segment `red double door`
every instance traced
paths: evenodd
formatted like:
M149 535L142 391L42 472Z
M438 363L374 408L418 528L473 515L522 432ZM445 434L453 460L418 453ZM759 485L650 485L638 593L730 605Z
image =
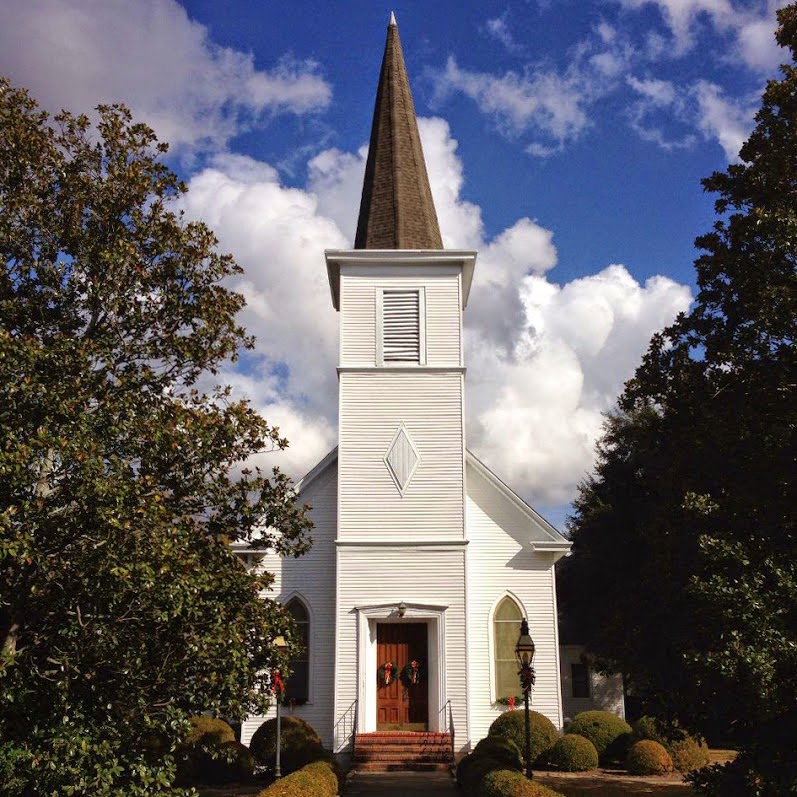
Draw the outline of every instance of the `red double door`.
M379 667L388 662L395 662L399 675L413 659L422 665L422 676L417 684L408 684L399 677L395 677L390 684L385 684L382 678L377 683L377 731L423 731L428 729L428 722L427 625L422 623L379 623L377 627L377 658Z

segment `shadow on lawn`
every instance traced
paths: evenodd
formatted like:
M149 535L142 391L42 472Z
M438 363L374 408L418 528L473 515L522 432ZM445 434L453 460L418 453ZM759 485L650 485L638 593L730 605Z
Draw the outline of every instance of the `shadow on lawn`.
M626 797L636 795L655 795L655 797L688 797L696 794L689 785L672 779L613 777L608 774L596 776L542 772L534 776L538 782L553 789L568 797Z

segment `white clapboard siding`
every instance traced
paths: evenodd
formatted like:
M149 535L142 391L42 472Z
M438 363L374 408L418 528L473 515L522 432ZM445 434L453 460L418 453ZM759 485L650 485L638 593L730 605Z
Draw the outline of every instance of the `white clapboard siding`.
M418 290L385 290L382 294L383 322L383 362L400 362L421 363L420 294Z
M574 718L576 714L584 711L595 710L609 711L625 719L624 689L622 676L617 674L604 675L589 668L589 697L574 697L573 692L571 664L580 663L584 648L580 645L560 645L560 651L563 706L563 715L565 720Z
M527 517L473 467L468 466L467 537L468 668L469 672L471 738L474 743L485 736L491 723L507 707L494 704L492 664L492 611L502 596L509 594L516 599L527 614L531 634L536 646L535 660L536 682L532 697L532 707L550 718L558 729L562 724L557 624L553 556L549 553L534 553L530 543L534 533Z
M426 366L461 366L461 287L458 267L442 266L421 268L403 268L398 275L396 269L366 270L361 267L345 267L341 269L340 296L341 345L340 366L374 366L377 361L377 331L378 325L377 312L387 291L423 291L424 299L419 309L423 316L419 323L424 337ZM403 364L398 360L394 365Z
M338 550L338 646L336 664L336 723L358 698L358 680L363 679L376 683L376 670L366 673L358 665L358 607L387 604L387 613L400 603L445 606L445 656L447 664L445 675L445 698L451 700L458 748L467 743L466 679L464 666L466 642L465 633L464 551L462 546L442 548L340 546ZM338 739L337 750L345 746L346 738Z
M378 369L373 371L342 373L340 377L339 478L339 539L365 539L399 537L403 539L463 538L464 477L462 407L463 375L459 372L394 372ZM414 471L402 494L385 460L402 424L417 453Z
M318 731L326 748L332 745L332 722L334 687L331 664L334 660L335 634L335 550L337 491L337 466L334 462L300 494L300 502L312 505L310 515L314 524L312 535L314 542L309 552L298 558L283 558L269 553L260 566L276 576L270 596L284 603L297 594L308 607L310 614L310 697L307 704L294 708L295 715L309 722ZM253 733L265 719L274 715L273 708L267 717L250 717L242 724L242 743L248 744Z

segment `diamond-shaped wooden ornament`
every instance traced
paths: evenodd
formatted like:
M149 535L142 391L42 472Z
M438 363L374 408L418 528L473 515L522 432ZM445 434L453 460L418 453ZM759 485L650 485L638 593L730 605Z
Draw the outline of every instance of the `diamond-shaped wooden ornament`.
M402 496L406 491L414 474L420 459L418 452L412 440L403 423L402 423L396 433L389 447L384 460L393 479Z

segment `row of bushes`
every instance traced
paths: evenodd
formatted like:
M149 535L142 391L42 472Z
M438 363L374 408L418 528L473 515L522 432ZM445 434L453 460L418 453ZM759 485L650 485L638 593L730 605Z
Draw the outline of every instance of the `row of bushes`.
M466 797L562 797L561 794L526 778L522 773L522 757L515 741L500 735L489 735L477 744L473 752L461 760L456 771L457 781Z
M271 719L262 724L253 735L248 748L236 741L232 728L224 720L203 716L192 717L190 732L177 754L179 780L184 783L197 782L212 784L249 781L256 766L265 775L273 777L276 757L276 719ZM281 774L288 775L306 769L308 765L320 762L338 779L342 780L343 775L332 755L323 748L320 737L310 724L296 717L281 717L280 750Z
M643 718L633 727L612 713L603 711L587 711L578 715L564 728L564 735L560 737L554 725L542 713L530 712L530 753L533 766L549 766L564 771L586 771L612 763L624 766L632 774L663 774L674 770L684 773L706 766L709 760L707 745L672 727L666 728L650 718ZM504 712L490 727L488 738L477 744L476 751L487 748L491 751L489 758L502 761L514 768L512 755L492 739L500 738L512 743L512 750L517 750L521 760L525 749L525 712Z

